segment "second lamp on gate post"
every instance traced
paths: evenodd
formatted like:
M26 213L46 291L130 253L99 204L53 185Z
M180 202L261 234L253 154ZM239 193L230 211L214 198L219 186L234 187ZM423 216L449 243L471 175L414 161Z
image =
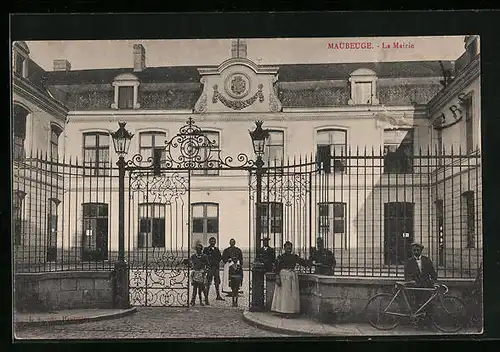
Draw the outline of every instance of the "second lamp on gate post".
M119 155L119 159L117 163L119 170L119 225L118 248L118 260L115 264L115 285L114 304L115 308L126 309L130 307L128 287L129 289L129 270L127 262L125 261L124 246L125 242L124 235L125 237L124 228L125 224L124 197L125 169L126 163L124 158L128 151L133 134L132 134L125 129L126 122L119 122L119 129L115 132L111 134L113 141L115 152Z
M264 292L265 270L264 264L257 255L260 247L261 239L261 220L262 216L261 212L262 204L262 178L264 162L262 157L263 157L265 145L265 141L269 134L268 130L262 128L263 121L255 121L256 127L253 131L250 131L250 133L256 158L255 164L256 168L256 179L257 183L256 188L256 218L255 227L256 231L255 236L255 252L256 256L252 265L252 277L251 302L250 311L261 311L265 310L264 297Z

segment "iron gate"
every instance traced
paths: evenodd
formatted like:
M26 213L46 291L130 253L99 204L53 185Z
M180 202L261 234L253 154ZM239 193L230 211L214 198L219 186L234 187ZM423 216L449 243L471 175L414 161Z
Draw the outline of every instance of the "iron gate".
M147 157L141 154L136 154L127 162L128 180L128 207L126 211L129 231L128 241L125 245L128 252L128 260L130 269L129 284L130 303L134 305L153 306L188 306L190 295L190 271L188 261L194 249L191 242L192 230L191 198L192 174L206 172L217 173L221 170L247 172L253 167L254 161L244 154L239 154L235 161L231 156L223 157L216 141L211 139L189 118L186 124L180 128L178 133L163 146L152 149L152 155Z

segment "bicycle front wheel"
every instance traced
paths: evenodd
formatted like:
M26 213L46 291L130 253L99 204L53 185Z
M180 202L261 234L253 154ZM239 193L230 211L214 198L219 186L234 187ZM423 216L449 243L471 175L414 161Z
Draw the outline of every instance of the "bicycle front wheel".
M441 331L450 333L457 332L465 326L467 317L467 313L465 304L460 298L452 296L443 296L433 305L433 309L431 316L434 326Z
M365 315L370 325L380 330L390 330L395 328L400 322L401 316L392 314L401 314L401 310L397 301L395 300L391 303L393 299L394 295L387 293L380 293L370 298L365 308Z

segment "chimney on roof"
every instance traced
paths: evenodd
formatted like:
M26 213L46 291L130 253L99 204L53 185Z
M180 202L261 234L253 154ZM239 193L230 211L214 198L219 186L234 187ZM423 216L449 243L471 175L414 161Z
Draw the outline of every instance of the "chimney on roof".
M53 70L56 71L66 71L66 72L71 70L71 65L69 61L65 59L59 59L53 61Z
M134 64L134 72L139 72L145 69L146 67L145 49L142 44L134 44L133 48Z
M245 40L243 39L235 39L237 40L233 40L231 48L231 57L234 58L246 58L247 56L247 45Z

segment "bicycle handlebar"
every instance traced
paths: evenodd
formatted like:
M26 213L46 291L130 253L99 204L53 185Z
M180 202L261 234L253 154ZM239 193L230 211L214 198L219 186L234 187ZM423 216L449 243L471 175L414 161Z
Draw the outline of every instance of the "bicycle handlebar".
M440 287L444 288L444 292L443 293L444 295L448 293L449 289L447 288L449 287L444 284L436 284L433 286L437 288Z

